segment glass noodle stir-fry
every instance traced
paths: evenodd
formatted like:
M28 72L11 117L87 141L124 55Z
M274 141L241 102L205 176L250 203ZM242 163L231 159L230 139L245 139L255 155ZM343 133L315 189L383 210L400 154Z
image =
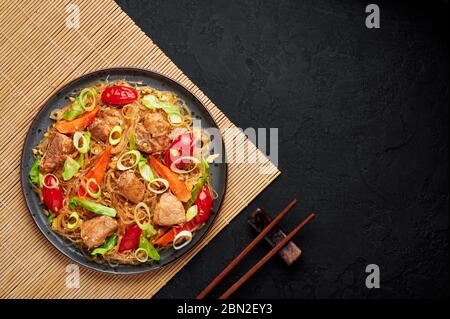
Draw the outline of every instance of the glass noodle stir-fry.
M65 107L53 111L50 117L55 121L33 151L36 157L29 175L30 180L45 206L44 212L52 229L77 245L91 258L98 262L108 261L121 264L136 264L160 260L160 250L169 248L180 249L188 245L194 234L208 219L211 212L214 192L211 186L208 163L216 156L208 154L210 140L203 130L192 127L192 115L187 105L172 92L162 91L138 83L116 82L100 82L79 92Z

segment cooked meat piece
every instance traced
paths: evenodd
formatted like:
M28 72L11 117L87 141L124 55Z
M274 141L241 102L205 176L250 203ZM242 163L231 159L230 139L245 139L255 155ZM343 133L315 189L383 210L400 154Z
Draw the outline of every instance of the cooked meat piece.
M160 225L165 226L169 226L183 223L186 221L185 212L183 205L175 196L168 192L162 194L160 200L156 205L153 218L154 223Z
M160 152L165 150L169 147L170 143L170 138L171 126L161 113L156 112L154 113L149 113L145 115L143 122L139 123L136 128L136 140L137 148L141 151L148 153Z
M56 169L62 165L65 161L67 155L74 152L74 148L73 144L72 139L60 133L55 133L48 145L43 157L41 161L40 167L42 171L46 172L50 172Z
M120 175L117 181L117 185L119 189L119 193L131 202L136 203L142 201L145 191L145 184L140 181L135 175L135 174L129 171L126 171Z
M97 247L104 243L107 237L111 235L116 231L118 227L118 223L114 218L107 216L100 216L83 222L81 228L81 237L85 245L90 249Z
M112 108L105 108L100 111L98 115L93 122L88 128L94 138L103 142L105 142L108 140L109 134L112 128L117 125L122 125L124 121L121 113L119 110Z

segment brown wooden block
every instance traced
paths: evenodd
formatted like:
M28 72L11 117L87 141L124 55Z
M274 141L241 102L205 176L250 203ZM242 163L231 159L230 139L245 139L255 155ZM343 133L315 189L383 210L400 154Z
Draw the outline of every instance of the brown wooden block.
M264 209L258 208L252 213L247 220L250 225L259 233L273 220L268 213ZM302 252L300 248L292 241L290 241L277 253L283 260L287 265L290 265L297 260L300 256ZM265 236L265 240L273 247L284 238L286 237L285 232L277 225Z

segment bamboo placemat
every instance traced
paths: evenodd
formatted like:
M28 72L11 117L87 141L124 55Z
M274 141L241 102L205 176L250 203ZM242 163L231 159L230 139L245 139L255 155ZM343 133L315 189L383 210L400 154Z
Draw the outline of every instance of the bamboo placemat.
M207 105L222 130L235 126L221 112L133 22L113 1L102 1L76 0L80 10L80 29L70 29L66 27L67 6L72 1L38 1L0 0L0 112L1 120L0 143L1 184L0 189L0 298L150 298L162 287L266 187L279 175L279 171L266 159L259 164L229 164L226 196L217 220L205 238L191 251L181 259L158 271L140 275L122 277L99 273L80 266L80 289L71 289L66 287L66 266L72 262L53 248L41 234L29 215L22 196L20 184L20 162L21 150L28 127L39 108L57 89L70 80L96 69L118 66L142 67L155 70L179 81ZM243 142L249 151L256 150L252 143L244 138ZM228 149L235 140L225 136L225 144ZM260 159L262 154L257 150Z

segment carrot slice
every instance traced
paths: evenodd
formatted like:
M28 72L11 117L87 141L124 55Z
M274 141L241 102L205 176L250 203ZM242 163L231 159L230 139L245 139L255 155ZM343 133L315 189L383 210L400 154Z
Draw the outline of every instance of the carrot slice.
M93 110L89 112L83 114L77 118L71 121L61 121L54 124L54 126L60 133L67 134L82 130L88 126L93 122L99 111L98 107Z
M153 156L150 156L150 163L152 167L157 173L160 177L165 179L168 181L170 190L172 191L177 198L183 202L187 202L191 198L191 194L182 180L180 180L178 175L172 171L166 166L159 161Z
M108 166L112 150L112 146L108 145L107 147L101 155L97 160L93 166L86 174L83 178L83 181L86 182L93 177L99 186L102 183L104 176ZM83 186L80 186L79 191L79 195L81 196L85 196L87 192L86 191Z

